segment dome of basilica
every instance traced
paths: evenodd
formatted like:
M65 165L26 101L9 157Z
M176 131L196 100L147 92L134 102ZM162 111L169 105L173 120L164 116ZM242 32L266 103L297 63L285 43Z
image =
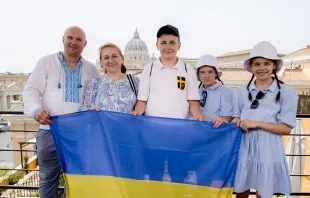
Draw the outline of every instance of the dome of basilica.
M128 51L142 51L148 53L148 49L144 41L140 39L139 34L136 29L135 33L134 31L134 35L133 37L127 44L125 48L125 52Z
M133 37L127 44L124 51L124 62L125 66L129 69L143 69L145 65L149 63L149 57L148 50L147 46L144 41L140 39L138 31L136 30Z

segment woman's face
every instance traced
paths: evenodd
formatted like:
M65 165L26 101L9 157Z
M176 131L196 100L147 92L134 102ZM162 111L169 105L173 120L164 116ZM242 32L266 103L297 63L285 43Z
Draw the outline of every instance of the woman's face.
M105 47L101 52L101 61L100 59L101 64L103 67L107 72L108 73L121 73L121 66L124 62L124 60L123 58L117 49L113 47Z
M274 62L274 61L268 59L262 58L258 57L260 58L254 58L251 65L252 70L254 75L255 75L256 79L261 80L265 80L271 77L273 71L277 66Z

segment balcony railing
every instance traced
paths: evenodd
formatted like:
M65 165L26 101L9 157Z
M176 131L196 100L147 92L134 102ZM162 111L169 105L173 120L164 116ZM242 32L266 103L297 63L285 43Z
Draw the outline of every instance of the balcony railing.
M18 168L0 168L0 172L3 171L8 171L12 173L18 171L23 171L29 173L24 176L24 183L18 183L18 185L9 185L1 184L1 174L0 177L0 197L22 197L33 196L38 193L39 185L38 169L25 169L21 166ZM0 148L0 152L20 152L20 158L23 163L23 153L29 154L30 153L34 153L32 156L36 155L37 151L36 149L24 149L23 145L36 144L34 143L24 142L20 142L20 149L6 149ZM310 192L292 192L290 196L305 197L310 197ZM31 130L9 130L5 132L22 133L34 133L38 131ZM23 112L0 111L0 118L2 114L23 115ZM290 177L310 177L310 173L306 174L291 174ZM310 157L310 154L287 154L286 156ZM298 114L295 118L309 118L310 122L310 114ZM310 134L291 134L287 136L301 136L309 138ZM65 187L63 186L59 186L59 194L63 194ZM251 192L252 196L256 192ZM2 194L5 192L5 195Z

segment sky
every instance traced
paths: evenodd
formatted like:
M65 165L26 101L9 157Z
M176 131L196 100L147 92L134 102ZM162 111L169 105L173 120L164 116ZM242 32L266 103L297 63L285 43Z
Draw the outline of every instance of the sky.
M123 49L133 36L135 30L137 27L141 39L147 44L149 55L153 53L158 57L159 53L156 47L156 32L162 25L171 24L178 28L182 45L178 56L184 58L196 58L205 54L212 54L216 56L235 51L250 49L257 43L263 40L270 41L277 48L279 53L290 53L310 45L310 0L304 0L166 0L55 0L51 1L33 0L0 0L0 72L30 73L40 57L63 50L62 37L66 28L73 25L79 26L85 30L88 43L83 52L83 57L95 63L97 59L99 45L109 42L113 42Z

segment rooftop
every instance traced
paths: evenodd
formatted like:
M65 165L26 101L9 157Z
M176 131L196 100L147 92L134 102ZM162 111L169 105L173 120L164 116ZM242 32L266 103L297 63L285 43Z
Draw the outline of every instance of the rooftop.
M298 50L283 57L283 59L296 59L301 60L310 59L310 45L305 46L307 47Z

